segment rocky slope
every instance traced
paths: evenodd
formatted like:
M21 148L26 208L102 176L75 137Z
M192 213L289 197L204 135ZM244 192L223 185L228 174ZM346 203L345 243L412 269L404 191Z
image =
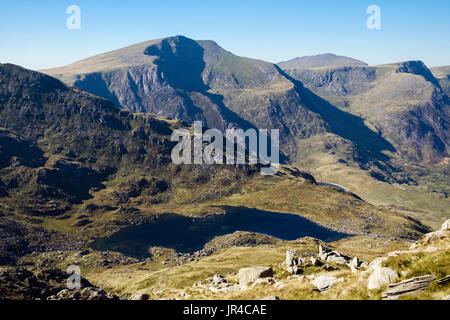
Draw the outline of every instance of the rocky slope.
M424 64L418 60L395 64L371 67L354 66L337 68L333 67L318 69L304 69L300 70L288 67L284 70L319 95L345 110L368 120L379 134L391 142L398 152L409 161L424 162L438 162L449 155L449 134L448 125L450 118L450 100L438 81Z
M438 67L432 68L430 69L433 74L434 77L438 80L440 85L442 89L446 92L447 96L450 96L450 66L444 66L442 67Z
M175 166L169 157L174 143L169 140L173 129L182 126L180 122L156 118L152 116L135 114L116 108L112 103L76 89L69 88L56 79L12 65L0 65L0 127L1 191L0 211L7 217L19 218L34 224L39 224L65 231L76 230L104 234L124 225L143 222L158 214L168 212L199 215L224 211L223 206L245 206L251 203L255 208L299 213L298 205L302 206L302 214L333 228L346 229L346 225L333 225L333 220L327 212L333 210L343 219L350 214L354 223L346 230L352 233L375 229L382 233L392 229L392 221L403 221L405 229L394 232L400 236L411 237L427 229L418 222L400 213L370 206L352 194L317 186L313 177L291 167L282 167L278 176L266 179L256 174L258 166L246 166L239 168L227 165L193 165ZM281 188L291 191L282 202L274 192ZM313 201L325 192L328 201Z
M426 221L435 227L448 212L448 185L444 180L448 170L449 122L448 97L443 86L421 62L409 62L373 67L354 59L332 55L321 55L299 59L279 65L237 56L225 50L212 41L196 41L179 36L142 43L83 60L64 67L43 71L64 82L110 100L121 108L185 120L189 123L196 119L202 120L210 127L222 129L235 126L243 128L276 128L280 130L280 148L283 154L282 161L310 170L321 180L341 185L372 203L393 206L412 211L416 219L426 216Z

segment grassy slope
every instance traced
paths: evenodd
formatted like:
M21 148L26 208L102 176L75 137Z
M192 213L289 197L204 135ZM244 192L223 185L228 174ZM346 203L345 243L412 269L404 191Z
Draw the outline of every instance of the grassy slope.
M360 273L353 273L345 266L333 265L336 269L332 271L325 271L319 267L304 267L303 275L324 275L344 277L344 282L335 285L325 293L318 293L307 279L289 278L281 263L285 257L286 249L291 248L298 250L300 254L316 252L320 241L310 238L304 238L293 241L249 247L224 247L212 255L182 265L162 264L167 257L162 250L156 259L124 265L115 265L111 268L93 266L103 259L99 253L94 252L83 258L77 257L76 253L67 253L60 259L53 253L46 259L54 259L62 266L75 263L81 266L83 276L96 285L123 296L129 296L137 292L146 293L153 299L261 299L268 296L277 296L281 299L305 299L309 300L326 299L381 299L381 294L386 287L376 290L366 290L366 280L360 280ZM421 275L431 274L441 278L450 273L449 264L449 240L443 239L430 245L441 249L436 252L415 254L407 253L395 257L391 257L382 265L392 268L399 273L404 273L398 281ZM218 294L208 290L196 289L193 285L217 274L224 275L228 282L234 284L238 283L237 273L239 269L259 265L273 267L276 279L283 282L283 288L267 285L262 285L251 289ZM386 256L390 251L407 250L409 243L389 240L362 237L341 240L329 245L333 248L350 256L357 256L366 261L371 261L377 257ZM419 295L403 297L407 299L440 299L450 293L450 285L434 285ZM36 260L40 256L24 257L24 261Z

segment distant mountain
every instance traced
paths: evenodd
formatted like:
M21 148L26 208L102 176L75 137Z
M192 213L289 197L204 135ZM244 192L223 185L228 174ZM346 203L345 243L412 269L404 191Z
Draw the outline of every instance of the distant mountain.
M292 70L285 70L289 75L298 80L314 92L335 105L346 111L369 120L380 134L393 144L397 150L410 160L421 162L437 161L448 156L450 149L450 132L448 125L450 118L450 101L440 84L445 78L438 81L422 61L409 61L400 63L370 67L350 67Z
M367 66L367 64L359 60L347 57L328 53L329 54L322 54L310 56L298 57L288 61L280 62L276 65L285 70L296 69L318 68L322 68L324 67L328 68L332 67L337 68L337 67L360 66Z
M436 79L439 81L440 85L445 92L446 92L447 96L450 96L450 66L444 66L440 67L436 67L430 69Z

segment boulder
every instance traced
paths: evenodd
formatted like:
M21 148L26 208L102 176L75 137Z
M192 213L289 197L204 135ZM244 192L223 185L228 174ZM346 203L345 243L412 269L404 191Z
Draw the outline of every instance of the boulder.
M256 279L253 283L252 288L253 288L260 285L272 285L276 283L276 281L275 279L271 277L266 277L268 278L262 278Z
M311 281L311 285L312 284L317 287L318 290L322 292L328 290L333 284L344 281L344 278L338 278L331 276L321 275L323 276L320 276Z
M389 268L383 267L379 267L374 269L368 280L367 288L370 290L374 289L378 289L385 285L391 284L394 280L398 279L398 273L393 270Z
M388 290L382 293L383 300L395 300L402 296L407 295L416 294L421 292L427 289L430 285L436 278L435 276L431 275L422 276L416 277L402 281L398 283L389 285Z
M450 231L450 219L446 221L442 224L441 229L441 230Z
M287 267L286 269L288 273L292 275L295 274L299 273L300 268L299 270L298 266L290 266L292 267Z
M241 289L243 289L247 288L249 284L260 278L273 277L273 271L271 267L267 267L259 266L260 267L255 267L243 268L239 270L239 285Z
M341 253L336 251L332 251L329 249L325 248L321 245L319 245L319 253L318 255L321 260L330 262L334 262L338 264L346 264L350 262L351 258Z
M340 264L344 265L350 262L350 258L343 256L341 256L333 254L329 254L326 260L326 261L331 262L335 262L336 264ZM333 251L332 253L334 253Z
M212 285L218 285L223 283L227 283L226 278L225 280L224 276L220 275L214 275L212 278L208 279Z
M285 263L287 272L291 274L297 274L300 270L299 266L303 263L303 261L300 257L299 259L299 255L298 251L290 249L287 249Z
M324 260L326 260L328 256L328 253L332 252L331 251L330 249L326 248L325 248L321 245L319 245L319 255L318 253L319 259Z
M435 283L440 284L445 284L450 281L450 275L447 276L436 281L438 282Z
M298 266L298 258L299 254L298 251L290 249L287 249L286 254L286 267Z

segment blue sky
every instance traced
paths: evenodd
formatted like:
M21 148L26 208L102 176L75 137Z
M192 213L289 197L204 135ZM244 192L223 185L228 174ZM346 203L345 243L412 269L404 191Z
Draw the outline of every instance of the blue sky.
M331 52L360 59L372 65L407 60L422 60L429 66L450 65L450 0L370 0L311 1L299 0L272 0L180 1L167 0L163 1L144 0L134 1L75 0L65 1L1 0L0 5L0 62L18 64L31 69L37 69L60 66L97 54L139 42L179 34L195 39L211 39L234 54L275 62L286 60L299 56ZM70 30L66 28L67 7L73 4L81 8L81 30ZM381 8L381 30L370 30L366 27L367 7L374 4Z

